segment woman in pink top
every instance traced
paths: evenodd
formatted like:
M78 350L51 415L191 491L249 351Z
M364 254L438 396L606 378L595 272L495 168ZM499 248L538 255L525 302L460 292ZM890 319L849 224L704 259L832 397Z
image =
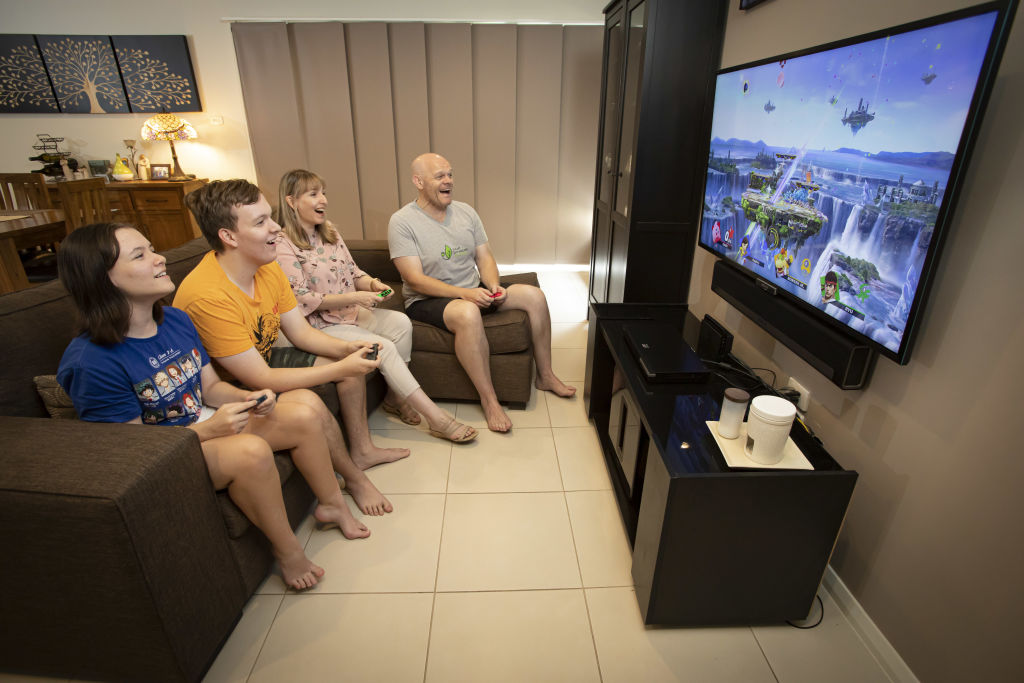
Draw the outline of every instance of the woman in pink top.
M281 178L276 220L283 229L283 236L277 241L277 261L287 276L300 308L311 325L333 336L348 340L369 340L380 344L380 369L390 388L383 404L384 411L398 416L408 424L420 424L419 412L426 417L431 435L460 443L473 440L477 434L475 429L456 421L429 398L409 371L407 365L411 357L411 322L404 313L378 308L378 303L394 295L381 296L388 287L359 268L337 230L326 218L327 197L322 179L313 172L293 169Z

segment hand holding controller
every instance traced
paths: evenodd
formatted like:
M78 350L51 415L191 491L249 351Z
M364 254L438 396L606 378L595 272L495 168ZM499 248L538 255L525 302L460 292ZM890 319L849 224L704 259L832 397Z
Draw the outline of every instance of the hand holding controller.
M377 360L379 349L380 348L378 343L374 343L371 349L364 357L368 360L374 361Z
M378 296L382 299L384 299L391 295L392 291L394 291L390 288L388 288L378 293Z

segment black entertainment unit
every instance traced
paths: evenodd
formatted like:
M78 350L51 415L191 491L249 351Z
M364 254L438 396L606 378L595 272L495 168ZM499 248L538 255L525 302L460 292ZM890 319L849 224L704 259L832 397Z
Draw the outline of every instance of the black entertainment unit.
M625 339L629 327L657 325L666 332L662 343L696 347L700 324L683 305L591 304L584 402L600 441L621 515L632 547L632 578L644 623L670 625L754 624L806 618L842 525L858 474L844 469L797 423L789 433L814 470L729 468L704 420L717 420L726 382L714 372L706 382L665 384L647 382Z
M865 387L875 366L878 354L874 348L848 334L815 321L809 321L806 313L793 303L780 296L762 281L756 280L721 261L716 261L713 271L711 289L736 308L791 349L841 389L860 389Z

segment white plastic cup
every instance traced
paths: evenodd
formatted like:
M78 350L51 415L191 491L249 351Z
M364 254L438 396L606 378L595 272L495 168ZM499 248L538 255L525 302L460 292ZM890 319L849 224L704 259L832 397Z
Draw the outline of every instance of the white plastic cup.
M738 437L750 395L745 391L734 387L725 390L720 417L717 428L719 436L724 439L734 439Z
M746 455L753 461L768 465L776 464L782 460L785 446L796 412L795 406L787 400L779 397L766 395L753 398L750 408L747 429Z

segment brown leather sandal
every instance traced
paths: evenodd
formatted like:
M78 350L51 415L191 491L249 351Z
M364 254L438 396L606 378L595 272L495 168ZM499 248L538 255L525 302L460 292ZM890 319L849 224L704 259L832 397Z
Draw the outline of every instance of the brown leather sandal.
M422 420L419 414L412 410L412 416L408 416L402 412L401 406L397 406L392 404L387 401L383 401L381 405L382 409L387 413L398 417L403 423L414 426L420 424Z

